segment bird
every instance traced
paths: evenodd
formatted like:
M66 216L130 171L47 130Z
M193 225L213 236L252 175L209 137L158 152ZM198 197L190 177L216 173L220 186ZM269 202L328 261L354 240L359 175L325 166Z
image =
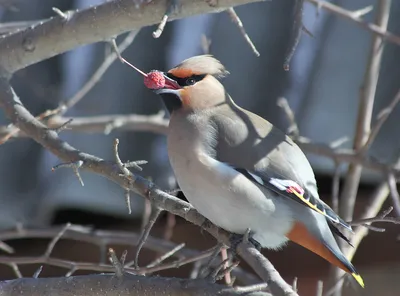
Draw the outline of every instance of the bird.
M338 228L342 227L351 231L351 226L342 219L325 203L319 197L314 172L306 156L295 142L282 131L260 116L242 108L235 103L219 80L229 73L220 61L211 55L198 55L185 60L166 72L156 70L162 77L162 84L151 90L160 96L170 116L167 134L167 147L169 159L180 189L197 211L214 224L234 234L243 235L250 229L252 237L261 247L278 251L291 241L313 252L352 276L364 288L364 281L353 265L343 254L334 238L334 234L351 244Z

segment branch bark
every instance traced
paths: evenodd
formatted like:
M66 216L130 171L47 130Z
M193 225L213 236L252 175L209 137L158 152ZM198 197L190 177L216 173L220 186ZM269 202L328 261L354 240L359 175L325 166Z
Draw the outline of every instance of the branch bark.
M102 295L117 296L140 295L164 295L179 296L200 295L204 296L208 295L212 296L217 295L237 295L272 296L270 293L255 291L248 293L244 293L222 285L214 284L204 280L182 279L174 278L152 277L147 277L128 274L118 277L112 273L108 275L95 275L54 278L25 278L0 282L0 296L7 296L28 295L35 296L52 295L67 296L80 295L93 296Z
M158 23L164 14L166 7L166 1L153 1L148 4L141 4L142 0L115 0L83 10L67 12L67 18L56 16L38 24L4 37L0 38L0 64L4 73L11 75L20 69L83 45L107 40L122 33ZM212 7L203 0L183 1L180 11L168 19L172 20L187 17L194 15L222 11L230 7L261 1L262 0L218 0L218 7Z

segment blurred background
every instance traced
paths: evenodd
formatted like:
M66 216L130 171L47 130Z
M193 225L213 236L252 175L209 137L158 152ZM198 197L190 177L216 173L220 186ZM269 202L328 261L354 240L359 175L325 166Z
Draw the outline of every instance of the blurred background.
M281 0L247 5L236 9L248 33L262 56L256 58L226 13L203 15L168 23L162 37L155 40L151 34L156 27L148 27L141 30L131 46L122 55L145 72L154 69L167 70L186 58L203 53L202 35L211 41L209 51L224 64L231 74L222 81L237 104L262 116L283 130L287 129L289 123L282 109L277 106L278 98L285 97L293 110L302 135L316 142L329 143L345 136L353 139L357 114L359 92L365 69L372 35L367 31L322 9L318 13L313 5L306 3L304 7L304 24L314 37L304 34L292 60L289 73L283 70L283 63L289 42L292 25L293 0ZM123 192L119 186L94 174L82 172L83 188L70 169L61 169L52 174L51 169L59 160L31 139L12 139L0 147L0 230L14 227L18 223L28 226L39 227L69 222L109 229L139 230L144 206L142 197L132 196L132 214L128 215ZM19 71L13 79L12 84L23 102L34 115L58 106L59 102L73 96L100 65L111 50L108 44L99 43L82 47ZM66 117L75 117L111 114L155 114L164 108L158 97L144 87L142 77L124 64L115 62L88 95L67 113ZM113 159L113 139L120 138L120 155L123 160L145 159L149 161L141 175L149 177L163 189L170 190L177 186L168 161L165 137L157 134L113 131L109 134L83 134L65 130L60 137L78 149L105 159ZM364 240L353 261L368 285L364 291L356 291L348 287L349 295L397 295L400 287L400 257L398 236L400 228L388 223L385 233L372 233ZM315 290L316 281L328 277L328 263L298 246L291 245L281 252L265 252L280 272L289 282L296 275L299 279L299 290L307 293ZM0 8L0 22L26 21L49 18L54 15L51 7L57 7L62 11L87 7L102 3L102 0L15 0L15 9ZM384 51L374 110L375 115L392 100L399 88L400 66L400 48L388 42ZM386 121L369 154L383 162L393 162L398 155L400 144L399 130L400 108L396 108ZM215 242L197 228L177 218L172 240L197 249L205 249ZM330 203L334 164L332 160L307 154L316 173L322 199ZM382 177L365 170L357 201L357 213L364 209L366 201ZM392 1L388 31L400 36L400 1ZM19 254L34 254L46 243L40 240L14 242ZM370 5L377 7L377 0L353 0L349 1L329 1L349 10L357 10ZM75 244L61 243L56 254L62 256L78 247L85 261L91 259L93 252ZM168 216L162 215L151 235L161 236ZM0 266L0 279L13 278L12 272L6 267ZM44 275L59 275L59 269L44 268ZM376 9L364 17L367 22L374 22ZM0 124L5 125L10 122L0 112ZM184 271L178 270L164 274L184 276ZM31 275L36 268L26 266L27 275ZM351 149L351 140L342 145Z

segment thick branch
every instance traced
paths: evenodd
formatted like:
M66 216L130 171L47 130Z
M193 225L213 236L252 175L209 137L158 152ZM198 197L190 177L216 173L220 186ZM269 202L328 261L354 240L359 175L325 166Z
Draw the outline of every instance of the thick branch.
M5 72L11 74L28 66L83 45L107 40L122 33L158 23L165 13L166 1L152 1L151 3L138 5L142 0L116 0L107 1L103 4L79 11L68 12L66 20L60 16L56 16L46 21L4 37L0 38L0 64ZM233 6L262 1L260 0L218 0L218 7L211 7L203 0L183 1L180 12L171 16L171 20L199 14L221 11Z
M33 296L52 295L66 296L81 295L89 296L106 295L112 296L145 295L170 295L174 296L193 295L255 295L272 296L268 293L258 292L251 292L247 294L225 286L211 283L203 280L186 279L155 277L148 277L126 274L121 277L112 274L108 275L96 275L52 278L25 278L0 282L0 296L29 295Z

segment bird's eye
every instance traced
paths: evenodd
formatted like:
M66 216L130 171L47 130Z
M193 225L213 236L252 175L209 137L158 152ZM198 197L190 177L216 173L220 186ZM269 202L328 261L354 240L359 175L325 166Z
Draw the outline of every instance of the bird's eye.
M196 83L196 80L193 78L188 78L186 81L186 85L192 85Z

